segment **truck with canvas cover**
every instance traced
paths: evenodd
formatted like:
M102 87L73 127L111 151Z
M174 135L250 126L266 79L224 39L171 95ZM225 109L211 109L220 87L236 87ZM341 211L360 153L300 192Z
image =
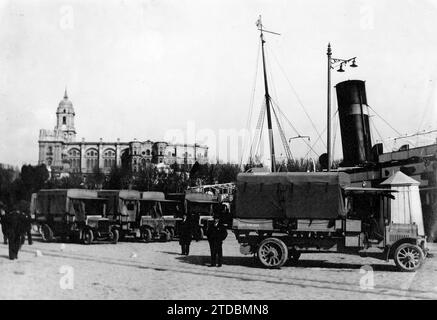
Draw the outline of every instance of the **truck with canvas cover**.
M219 210L219 203L216 196L211 195L202 193L187 193L185 197L185 211L189 220L192 221L193 233L193 237L197 240L203 239L209 225L213 220L214 213L217 213Z
M139 206L139 202L141 198L140 192L135 190L98 190L98 197L105 198L108 200L107 207L107 215L111 222L119 233L122 240L127 236L132 236L140 239Z
M401 271L415 271L420 267L427 253L425 238L420 231L420 224L410 220L400 221L391 210L393 200L396 196L396 190L380 188L351 187L348 174L339 172L316 172L314 173L281 173L239 174L237 178L236 210L233 225L233 230L240 245L240 251L244 254L255 254L263 266L273 268L281 267L288 259L296 263L302 253L317 252L334 252L367 256L386 260L393 259Z
M96 240L107 240L116 243L118 239L118 232L112 226L106 215L107 199L98 197L97 192L93 190L73 189L44 189L39 191L32 197L31 210L44 241L51 241L58 237L62 239L69 239L89 244Z
M181 218L178 218L180 208L178 207L179 201L166 199L164 193L150 191L148 192L142 192L139 207L140 221L139 219L141 236L146 241L150 241L153 239L159 239L163 241L170 241L175 237L176 223Z

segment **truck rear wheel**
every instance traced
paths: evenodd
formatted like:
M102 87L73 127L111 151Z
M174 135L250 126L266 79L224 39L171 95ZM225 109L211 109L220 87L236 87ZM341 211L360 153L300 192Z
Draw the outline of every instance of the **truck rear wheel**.
M397 266L400 271L409 272L413 272L420 268L423 262L424 258L424 254L422 250L419 246L409 243L403 243L396 248L394 255L394 260Z
M282 240L275 238L265 238L260 244L257 251L259 260L263 266L270 268L279 268L284 265L287 260L288 256L288 248Z
M84 229L82 233L82 239L83 243L88 245L92 243L94 239L94 236L92 230L88 229Z
M116 228L110 230L109 239L113 244L116 244L118 242L119 238L119 232Z
M53 232L50 227L46 224L42 224L40 228L40 233L43 241L45 242L49 242L53 241Z
M169 232L170 237L170 241L174 239L175 233L174 228L170 227L168 227L167 230L168 234Z
M147 242L150 242L152 239L152 234L151 230L147 228L143 228L142 230L141 228L141 239L142 239Z

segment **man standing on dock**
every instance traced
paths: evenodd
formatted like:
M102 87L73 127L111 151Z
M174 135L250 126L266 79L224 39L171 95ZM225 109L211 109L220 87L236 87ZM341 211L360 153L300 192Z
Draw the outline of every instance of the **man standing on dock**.
M207 235L210 247L211 255L211 267L215 266L220 267L222 266L222 258L223 254L222 249L222 242L226 239L227 235L227 230L221 222L219 216L215 215L214 218L214 222L209 227L207 231Z

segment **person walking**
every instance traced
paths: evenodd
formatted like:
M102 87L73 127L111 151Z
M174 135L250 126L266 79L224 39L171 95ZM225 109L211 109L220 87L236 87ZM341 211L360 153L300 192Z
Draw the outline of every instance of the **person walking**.
M26 232L26 220L24 215L18 210L14 210L11 212L7 213L5 217L6 227L6 233L8 238L9 246L9 259L13 260L18 258L18 251L20 250L22 243L22 238Z
M189 255L189 251L190 245L192 238L192 229L191 224L189 219L188 219L186 214L184 214L179 224L179 243L181 246L181 254L184 255Z
M22 222L23 220L24 225L23 225L25 232L22 237L21 245L22 244L24 244L26 236L27 238L29 246L33 244L32 235L32 220L31 216L29 212L22 212L23 218Z
M222 255L223 257L222 245L223 241L227 238L227 231L220 219L216 214L214 217L214 221L207 230L207 236L210 248L211 254L211 267L215 266L220 267L222 266Z

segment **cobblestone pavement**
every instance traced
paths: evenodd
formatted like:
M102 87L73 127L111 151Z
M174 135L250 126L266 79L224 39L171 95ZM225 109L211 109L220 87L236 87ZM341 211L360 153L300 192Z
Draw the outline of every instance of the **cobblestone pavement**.
M89 245L53 243L41 243L37 238L32 246L25 244L19 254L19 260L11 261L7 258L7 245L0 244L0 299L215 299L400 299L437 299L437 248L435 244L430 245L434 257L428 258L422 268L414 273L397 272L393 262L388 263L375 259L339 254L302 254L298 265L287 265L278 270L262 269L252 256L240 255L238 243L230 232L224 244L224 263L222 268L208 267L209 257L209 249L207 241L192 242L190 256L179 256L180 248L177 241L162 243L121 242L115 245L103 243Z

